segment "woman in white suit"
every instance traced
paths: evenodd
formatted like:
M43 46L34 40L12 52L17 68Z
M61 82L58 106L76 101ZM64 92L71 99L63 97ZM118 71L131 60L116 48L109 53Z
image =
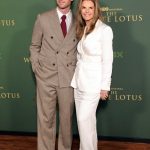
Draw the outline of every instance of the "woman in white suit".
M77 64L76 68L71 84L72 87L74 87L75 104L76 108L77 120L80 138L80 150L97 150L97 141L96 118L96 110L100 99L105 100L108 98L108 93L110 89L112 70L113 58L113 51L112 47L113 33L111 27L102 22L100 9L98 0L79 0L77 14L77 22L76 29L77 37L79 41L77 48L78 52L77 57Z

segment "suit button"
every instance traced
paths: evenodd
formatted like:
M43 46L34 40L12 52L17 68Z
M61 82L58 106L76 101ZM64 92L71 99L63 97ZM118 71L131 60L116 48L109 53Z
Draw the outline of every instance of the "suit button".
M70 52L67 52L67 56L69 53Z
M54 66L55 66L55 63L51 64Z
M69 64L67 64L67 67L69 67Z
M77 40L73 39L73 43L74 42Z
M60 53L58 52L57 50L56 54Z
M51 36L51 39L53 39L53 36Z

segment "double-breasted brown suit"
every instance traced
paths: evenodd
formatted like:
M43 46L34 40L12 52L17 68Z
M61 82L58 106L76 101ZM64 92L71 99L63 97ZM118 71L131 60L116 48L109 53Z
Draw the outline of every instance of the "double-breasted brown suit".
M70 150L71 148L72 141L71 124L71 120L73 112L74 101L73 96L73 90L70 86L72 77L74 73L76 62L76 48L77 40L75 34L75 26L73 18L67 34L65 38L64 37L61 29L59 20L58 15L56 9L38 15L35 25L33 30L32 41L30 48L30 58L32 66L33 72L35 73L37 88L37 107L38 129L38 150L55 150L56 114L56 104L58 101L59 115L59 129L58 150Z

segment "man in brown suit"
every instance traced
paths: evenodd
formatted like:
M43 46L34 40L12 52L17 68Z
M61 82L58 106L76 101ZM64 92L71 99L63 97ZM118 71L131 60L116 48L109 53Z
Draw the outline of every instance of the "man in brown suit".
M74 103L73 90L70 86L71 80L74 73L76 62L76 46L77 42L75 34L75 27L74 20L70 8L73 0L56 0L57 4L56 8L50 11L43 13L38 16L33 30L32 41L30 48L30 58L32 66L33 72L35 73L37 88L37 109L38 131L38 150L55 150L56 125L56 103L58 103L59 113L59 131L58 146L58 150L71 150L72 140L72 131L71 126ZM62 15L66 15L66 26L67 34L64 36L60 25L62 20L61 17Z

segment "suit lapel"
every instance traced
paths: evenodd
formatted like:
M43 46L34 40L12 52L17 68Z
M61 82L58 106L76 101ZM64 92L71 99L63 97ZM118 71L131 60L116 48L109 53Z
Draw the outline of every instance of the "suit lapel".
M55 33L57 37L59 40L59 41L63 41L64 39L62 31L60 24L58 15L56 10L56 8L53 12L52 18L53 17L52 19L53 27L55 31Z
M75 31L74 28L75 30L74 19L73 17L68 31L66 36L64 37L66 38L64 38L60 24L58 15L56 10L57 9L53 10L52 15L52 23L51 21L54 30L55 36L56 34L58 41L59 39L60 46L59 44L58 49L61 48L62 45L66 43L67 43L68 39L73 38L75 37L72 37L72 35Z

